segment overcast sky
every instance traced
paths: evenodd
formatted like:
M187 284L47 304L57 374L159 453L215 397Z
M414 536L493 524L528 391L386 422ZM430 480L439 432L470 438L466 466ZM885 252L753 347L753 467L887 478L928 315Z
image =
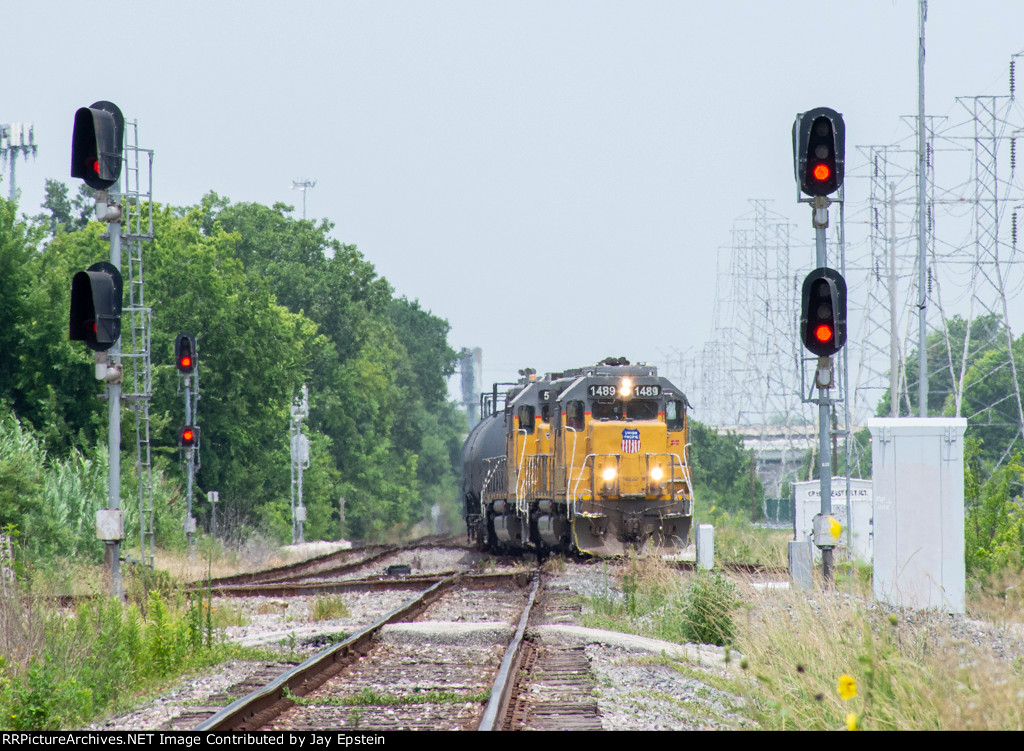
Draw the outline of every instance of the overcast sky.
M451 345L483 347L484 381L506 380L524 365L547 371L582 365L613 354L657 363L670 351L698 350L710 334L717 253L751 198L763 199L813 238L806 207L795 203L790 135L794 114L818 106L832 106L846 116L848 147L892 142L908 135L900 117L917 111L917 0L660 2L430 2L178 1L104 5L39 0L5 5L1 51L0 122L34 122L39 156L16 165L23 212L37 214L46 177L68 181L73 111L100 99L110 99L139 124L141 145L155 150L155 199L177 205L195 204L210 189L235 201L288 202L301 217L302 195L290 186L299 177L318 181L307 197L308 216L332 221L336 238L357 246L398 291L451 322ZM926 87L929 114L946 114L958 95L1005 94L1010 55L1024 50L1024 1L932 0L928 10Z

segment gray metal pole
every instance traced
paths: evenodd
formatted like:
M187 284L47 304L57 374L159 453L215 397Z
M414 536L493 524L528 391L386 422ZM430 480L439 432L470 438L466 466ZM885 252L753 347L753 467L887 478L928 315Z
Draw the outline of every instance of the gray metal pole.
M919 417L928 417L928 368L927 345L927 263L926 252L926 154L925 97L924 83L925 75L925 24L927 12L927 0L920 0L919 5L918 94L918 273L919 299Z
M109 474L108 507L113 510L120 510L120 455L121 433L120 413L122 384L118 381L107 385L108 409L108 464ZM123 600L123 588L119 563L120 555L120 540L106 542L105 556L111 579L111 595L119 600ZM110 242L110 262L118 270L121 266L121 222L108 222L108 231ZM120 337L109 350L110 362L118 366L121 362ZM118 197L118 193L112 193L111 200Z
M894 181L890 185L891 196L890 203L889 283L890 325L890 417L898 417L899 371L898 340L898 324L896 306L897 295L896 284L896 189Z
M187 485L187 512L185 520L185 528L190 556L194 554L194 535L192 525L193 516L192 509L194 470L194 445L186 449ZM185 400L185 425L194 427L192 423L192 412L191 387L192 373L185 376L184 396Z
M819 388L819 462L820 512L824 517L832 514L831 499L831 478L832 474L830 441L831 435L831 425L829 411L829 388ZM827 213L826 221L815 221L816 263L818 268L827 266L826 230L827 224ZM830 586L833 579L833 560L831 548L822 548L823 575L826 586ZM819 367L821 360L830 360L830 358L820 358Z
M289 432L290 456L290 475L291 481L290 488L291 492L290 497L291 516L292 526L292 544L297 544L298 540L297 531L297 516L295 499L296 493L296 434L294 408L293 405L290 417Z
M303 476L303 464L301 458L297 467L297 494L298 508L304 512L303 496L302 492ZM297 533L298 537L297 542L300 544L304 542L304 526L303 515L300 513L297 524Z
M849 389L849 348L844 347L841 354L842 370L842 376L839 389L839 398L843 401L844 424L843 428L845 449L844 472L845 479L844 488L846 503L848 528L852 523L851 464L851 399ZM843 200L839 206L839 219L838 228L839 270L845 279L847 270L845 263L845 187L842 194ZM851 594L854 581L853 568L851 558L851 574L850 578Z

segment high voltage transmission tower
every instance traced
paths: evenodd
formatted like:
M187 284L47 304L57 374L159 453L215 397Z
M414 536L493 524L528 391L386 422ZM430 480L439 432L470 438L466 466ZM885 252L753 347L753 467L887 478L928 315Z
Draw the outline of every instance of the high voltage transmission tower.
M1014 90L1018 54L1011 58L1008 94L959 97L943 117L926 117L924 222L918 212L917 117L905 117L906 136L893 144L860 147L847 166L850 199L844 203L848 237L829 239L845 248L850 297L850 406L852 431L882 406L886 415L918 414L918 313L924 299L929 333L928 409L967 418L975 433L1006 460L1024 436L1024 397L1019 386L1024 363L1012 344L1024 324L1024 265L1020 254L1024 193L1018 162L1018 141L1024 138L1024 109ZM768 469L785 453L803 457L814 442L799 432L811 417L799 402L800 374L795 322L798 278L810 267L796 264L790 259L810 257L791 237L791 225L762 201L752 201L752 211L735 221L730 245L719 250L712 337L701 352L698 403L703 421L744 435L769 496L780 483ZM918 258L918 234L924 225L927 265L922 274ZM850 465L856 467L867 447L851 441Z
M731 245L719 250L712 338L703 349L699 396L699 412L708 423L744 435L746 447L753 449L757 472L765 487L765 497L778 498L784 482L798 480L797 471L807 451L813 446L814 426L812 416L800 399L799 340L796 333L798 279L803 277L793 262L792 224L784 217L768 209L766 200L751 200L752 211L734 222Z
M918 170L912 132L917 119L907 117L908 135L897 144L860 148L864 162L853 169L853 180L866 180L867 204L851 202L852 226L867 229L849 247L850 263L857 287L864 289L862 323L856 339L852 406L858 421L875 412L880 400L889 393L888 415L912 415L918 413L918 366L909 356L919 346L915 328L920 300L925 299L928 312L928 410L966 417L978 437L1007 456L1019 444L1024 422L1020 385L1022 363L1011 345L1022 311L1018 302L1024 279L1019 252L1019 216L1024 205L1024 191L1017 169L1016 141L1024 130L1024 117L1014 90L1016 56L1011 60L1009 94L958 97L947 116L926 119L924 228L928 267L921 274L916 249L920 217L915 194ZM990 353L980 362L976 355L989 349Z
M888 390L897 396L891 402L892 410L898 410L902 399L905 415L911 412L906 388L905 347L911 321L899 317L910 310L897 304L898 284L914 280L914 259L913 240L914 202L912 196L914 173L899 161L911 158L907 151L894 146L863 146L858 150L867 163L867 204L852 202L851 225L866 228L866 239L862 236L848 247L848 271L856 279L861 292L851 304L862 322L852 345L856 348L851 397L853 412L858 423L873 412Z

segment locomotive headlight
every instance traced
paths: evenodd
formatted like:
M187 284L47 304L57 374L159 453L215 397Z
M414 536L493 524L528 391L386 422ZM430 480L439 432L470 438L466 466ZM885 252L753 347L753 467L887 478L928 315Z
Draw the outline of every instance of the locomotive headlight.
M615 479L616 475L616 470L613 466L608 466L603 470L602 475L603 480L607 483L611 482Z
M662 480L664 476L664 470L660 466L656 466L651 469L650 476L653 481L658 482Z
M630 378L623 378L620 384L619 392L621 396L625 397L629 396L632 390L632 382Z

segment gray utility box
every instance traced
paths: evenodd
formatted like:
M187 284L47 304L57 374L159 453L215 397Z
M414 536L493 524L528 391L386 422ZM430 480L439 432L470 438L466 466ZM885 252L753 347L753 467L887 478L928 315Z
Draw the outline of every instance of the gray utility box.
M876 601L921 609L932 608L957 613L965 612L963 442L965 418L871 418L866 422L871 434L874 500L873 549L873 588Z
M852 557L859 563L870 564L872 560L872 480L850 478L850 497L847 497L846 477L831 477L831 497L832 515L841 525L842 531L837 548L844 557ZM814 518L821 510L820 480L793 483L795 511L794 516L794 540L807 541L812 535ZM813 547L814 560L821 560L821 550Z

